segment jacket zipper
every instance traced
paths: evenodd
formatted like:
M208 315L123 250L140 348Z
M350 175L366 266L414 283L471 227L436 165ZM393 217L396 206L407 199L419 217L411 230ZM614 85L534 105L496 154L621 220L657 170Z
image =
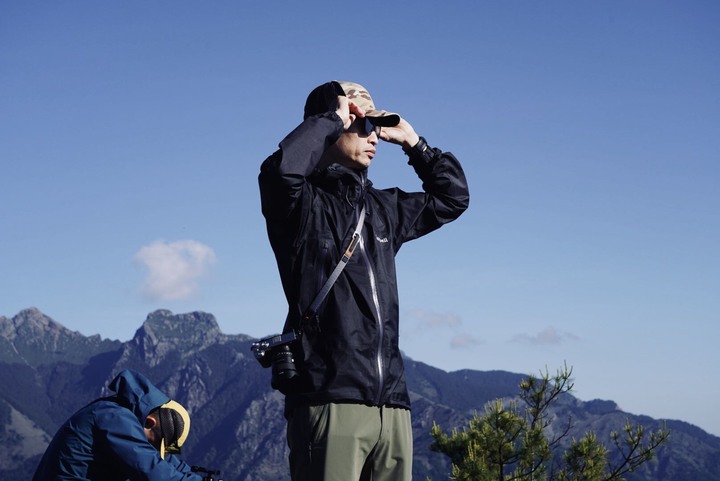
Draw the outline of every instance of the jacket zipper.
M384 363L382 355L382 349L384 334L384 330L383 317L381 313L376 278L369 257L365 248L363 235L360 236L359 246L368 271L368 275L370 283L373 301L376 313L378 332L377 354L376 361L378 372L378 390L376 395L375 404L379 406L384 386Z
M379 296L375 274L368 254L364 244L364 226L360 230L360 236L358 246L361 250L362 256L366 265L371 288L372 298L376 313L377 327L378 330L376 364L378 372L378 378L377 391L375 399L375 404L380 405L385 382L384 365L382 350L384 335L384 329L383 316L380 307ZM364 204L365 191L365 187L367 183L367 171L361 172L361 182L362 190L361 201L356 207L356 215L359 215L360 210Z

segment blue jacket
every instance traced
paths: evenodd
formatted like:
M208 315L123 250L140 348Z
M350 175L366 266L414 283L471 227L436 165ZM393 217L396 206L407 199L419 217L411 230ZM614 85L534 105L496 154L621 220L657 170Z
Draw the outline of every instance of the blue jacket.
M81 409L62 425L49 445L33 477L33 481L67 480L140 481L180 480L201 481L203 477L191 472L191 467L171 454L162 459L157 449L148 441L143 428L146 416L154 409L171 400L141 374L125 369L108 386L116 395L98 399Z

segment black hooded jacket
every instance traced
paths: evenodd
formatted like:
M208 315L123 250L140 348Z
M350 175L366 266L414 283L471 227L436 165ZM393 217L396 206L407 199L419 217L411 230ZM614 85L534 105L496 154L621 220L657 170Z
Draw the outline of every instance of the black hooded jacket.
M397 188L378 190L367 180L367 171L356 171L334 164L321 171L315 170L324 151L333 144L343 132L342 121L333 111L307 118L279 144L281 148L263 162L259 178L262 208L289 309L283 332L302 328L302 339L293 348L301 380L286 397L286 407L331 402L349 402L411 408L404 376L404 368L398 344L398 297L394 257L404 242L420 237L455 219L468 207L469 195L463 170L454 155L433 148L410 154L409 163L422 181L424 192L407 193ZM363 204L366 209L362 240L312 321L301 324L302 316L346 249Z

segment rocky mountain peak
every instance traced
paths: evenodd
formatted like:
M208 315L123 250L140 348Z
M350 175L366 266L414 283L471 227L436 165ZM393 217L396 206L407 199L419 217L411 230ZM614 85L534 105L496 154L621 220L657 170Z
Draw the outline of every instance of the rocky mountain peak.
M0 317L0 360L8 362L17 362L34 366L50 362L65 361L73 363L83 362L90 356L99 351L107 350L120 344L115 341L102 340L99 335L87 337L76 331L72 331L41 312L36 308L29 308L20 312L12 318Z
M211 314L198 311L184 314L175 314L169 310L161 309L150 313L147 317L141 328L137 330L134 337L128 347L134 350L138 350L143 359L151 365L157 365L170 352L180 353L182 357L195 353L212 344L224 342L227 336L221 333L215 317Z
M63 335L70 335L75 334L50 318L42 314L37 308L33 308L24 309L11 319L4 317L0 318L0 335L10 340L14 340L18 338L27 338L50 337L57 338Z

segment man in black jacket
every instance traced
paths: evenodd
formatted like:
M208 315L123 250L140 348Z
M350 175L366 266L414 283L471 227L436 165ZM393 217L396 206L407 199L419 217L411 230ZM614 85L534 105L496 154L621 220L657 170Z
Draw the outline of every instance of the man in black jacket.
M259 178L262 208L289 309L283 333L302 333L290 344L298 373L291 384L280 387L285 394L291 476L294 481L411 480L412 465L412 437L409 400L398 342L398 298L394 258L403 243L428 233L457 218L468 207L469 195L463 169L452 154L430 147L399 114L376 109L367 90L357 83L331 81L312 90L305 104L304 121L281 142L278 150L263 162ZM376 190L366 176L380 140L401 146L422 183L423 192L408 193L396 188ZM307 317L309 307L350 244L359 221L362 227L353 254L320 306Z

